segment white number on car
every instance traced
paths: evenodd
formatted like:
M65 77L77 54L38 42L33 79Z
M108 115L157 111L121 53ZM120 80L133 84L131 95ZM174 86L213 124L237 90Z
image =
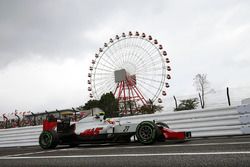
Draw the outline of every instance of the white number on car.
M128 132L128 131L130 127L131 126L125 126L124 130L122 131L124 132Z

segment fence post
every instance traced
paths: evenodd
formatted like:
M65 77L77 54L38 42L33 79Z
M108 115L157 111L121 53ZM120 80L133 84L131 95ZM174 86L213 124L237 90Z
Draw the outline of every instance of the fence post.
M5 115L4 113L3 115L4 120L5 118L5 128L8 128L8 119Z
M175 96L173 96L173 97L175 101L175 108L176 110L178 106L177 101Z
M59 119L61 119L61 111L60 111L56 109L56 113L57 111L59 115Z
M231 104L229 92L229 87L227 87L227 95L228 105L231 106Z
M18 119L17 126L20 127L20 118L17 114L16 112L15 115L17 118Z
M33 126L37 125L36 124L36 116L32 111L31 113L34 118L33 119Z
M74 111L74 120L77 121L77 118L76 111L72 106L72 110Z

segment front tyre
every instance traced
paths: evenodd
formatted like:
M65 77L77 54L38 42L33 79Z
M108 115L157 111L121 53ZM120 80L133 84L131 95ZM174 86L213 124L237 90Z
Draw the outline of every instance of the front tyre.
M56 132L54 131L44 131L40 134L39 139L39 144L41 148L46 149L51 149L55 148L58 144L58 136Z
M156 125L153 122L149 121L144 121L142 122L137 126L136 131L136 136L139 142L143 144L151 144L155 142L157 138L157 129L158 129Z

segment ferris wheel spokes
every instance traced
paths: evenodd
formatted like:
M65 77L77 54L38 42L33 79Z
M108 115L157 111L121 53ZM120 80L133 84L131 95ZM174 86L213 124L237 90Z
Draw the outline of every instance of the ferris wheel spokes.
M152 38L152 36L137 32L134 33L130 31L128 34L124 33L117 35L109 40L109 42L105 43L102 48L99 48L99 52L95 54L95 59L92 60L92 64L90 67L90 73L88 73L88 83L91 87L87 88L90 90L90 98L94 97L98 99L105 93L112 91L115 96L118 100L120 105L120 113L125 114L129 111L132 112L139 111L141 105L150 105L149 99L158 102L163 100L158 96L167 94L165 89L170 85L165 81L171 78L168 73L171 69L169 65L165 65L170 62L168 57L166 51L163 51L163 46L157 42L159 41ZM119 71L123 71L123 74L119 73Z

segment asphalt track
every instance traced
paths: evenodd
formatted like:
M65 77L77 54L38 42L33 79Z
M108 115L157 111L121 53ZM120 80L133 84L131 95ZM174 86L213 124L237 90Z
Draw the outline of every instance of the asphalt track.
M121 166L125 167L136 166L144 167L153 166L160 166L164 167L169 166L179 166L184 167L188 166L193 167L217 166L221 167L226 166L230 166L234 167L238 166L242 167L246 166L250 166L250 136L236 136L232 137L193 139L185 143L167 142L144 146L138 143L120 144L90 145L84 145L74 148L65 147L61 146L53 150L43 150L37 146L33 147L0 148L0 167L15 166L25 167L34 166L70 166L93 167L98 166L102 167Z

